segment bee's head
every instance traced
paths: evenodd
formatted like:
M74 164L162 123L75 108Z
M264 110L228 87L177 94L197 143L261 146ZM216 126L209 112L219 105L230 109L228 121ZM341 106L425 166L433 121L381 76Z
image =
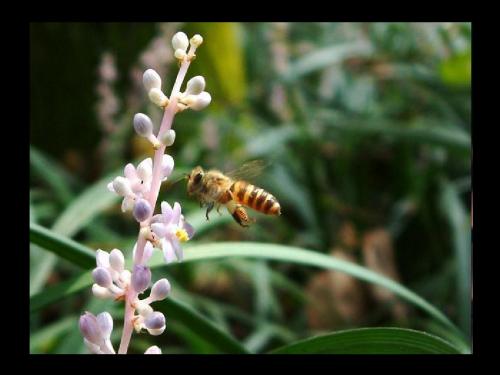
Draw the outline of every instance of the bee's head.
M200 189L202 185L201 184L204 173L203 169L199 166L196 166L191 172L188 176L187 189L189 194L191 195L195 193Z

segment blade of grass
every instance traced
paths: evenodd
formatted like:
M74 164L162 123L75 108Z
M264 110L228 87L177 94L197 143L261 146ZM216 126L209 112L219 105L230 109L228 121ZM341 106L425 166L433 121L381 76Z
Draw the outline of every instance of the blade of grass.
M67 203L72 199L73 194L69 186L74 186L78 184L77 180L54 161L37 149L30 145L30 170L34 172L37 176L45 181L47 185L53 189L56 197L61 200L62 203Z
M472 241L470 217L460 199L459 195L455 186L444 179L441 183L441 208L445 216L448 220L451 231L455 256L455 271L457 286L457 301L460 326L470 337L471 321L471 241Z
M388 278L378 274L358 265L315 252L295 247L272 244L245 242L222 242L224 243L202 244L190 246L185 250L185 262L232 257L245 257L267 259L295 263L340 271L365 281L382 286L426 312L445 325L460 332L456 326L440 311L421 297L402 285ZM46 245L48 250L54 251L70 260L88 268L92 267L94 263L93 252L86 247L35 224L30 224L30 240L42 246ZM151 266L164 265L161 255L157 252L150 262Z
M340 331L325 335L309 338L274 350L269 353L273 354L460 354L460 351L449 343L440 338L424 332L414 330L397 328L363 328L359 329Z

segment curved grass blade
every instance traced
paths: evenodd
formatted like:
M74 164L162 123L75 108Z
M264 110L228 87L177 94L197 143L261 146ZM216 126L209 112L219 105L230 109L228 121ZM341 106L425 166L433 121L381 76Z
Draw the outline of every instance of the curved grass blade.
M382 286L414 305L425 311L443 324L460 333L460 331L444 314L421 297L402 285L390 279L369 270L361 266L329 256L295 247L281 245L247 242L223 242L219 243L194 245L186 248L184 262L233 257L245 257L276 260L341 271L362 280ZM60 236L51 231L36 224L30 224L30 240L41 246L53 251L69 260L88 268L94 266L94 253L89 249L69 239ZM164 265L161 255L157 251L150 262L150 266L157 266Z
M403 141L415 143L430 143L456 149L469 156L471 149L471 136L464 130L457 127L443 126L439 120L432 118L421 118L412 122L411 126L403 126L399 123L395 123L390 121L373 119L368 123L361 119L355 120L339 117L337 112L329 110L321 110L318 115L318 120L329 128L342 133L364 136L372 136L377 135L393 137L399 141Z
M390 290L402 298L425 311L442 323L455 329L457 329L454 325L443 313L416 294L400 284L390 279L369 270L361 266L329 256L295 247L273 244L268 244L248 242L224 242L220 243L207 244L191 246L186 249L184 261L186 262L204 259L211 259L229 257L243 257L260 258L284 261L340 271L365 281L380 285ZM155 258L154 261L161 261L161 259Z
M78 185L78 181L74 177L55 162L34 147L30 145L30 168L33 172L47 183L53 190L56 196L64 203L69 202L73 196L70 185Z
M291 63L289 67L282 76L281 79L287 83L291 83L309 73L340 63L345 59L351 57L362 57L371 55L373 51L371 44L365 41L354 42L338 44L315 50L314 52L308 53L304 56Z
M270 354L461 354L460 351L449 343L438 337L424 332L414 330L398 328L363 328L359 329L346 330L306 339L271 351Z
M39 246L51 251L57 255L73 263L89 269L95 265L95 253L87 247L69 238L60 235L55 232L48 229L35 223L30 223L30 242L34 243Z
M183 323L185 327L194 332L197 336L202 337L210 343L215 346L223 353L249 353L249 351L236 340L221 330L214 324L199 313L182 302L170 298L168 298L160 302L157 302L156 306L170 318Z

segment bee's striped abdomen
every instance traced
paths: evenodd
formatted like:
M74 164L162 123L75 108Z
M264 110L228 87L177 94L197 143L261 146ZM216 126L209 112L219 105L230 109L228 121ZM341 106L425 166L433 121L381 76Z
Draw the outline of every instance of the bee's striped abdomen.
M262 213L272 215L280 215L280 205L274 196L264 190L244 181L236 181L231 187L230 189L233 194L234 199L239 203Z

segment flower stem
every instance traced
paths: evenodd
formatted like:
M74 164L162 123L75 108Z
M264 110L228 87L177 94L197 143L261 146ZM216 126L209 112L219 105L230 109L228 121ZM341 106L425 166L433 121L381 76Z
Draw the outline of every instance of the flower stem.
M190 63L187 59L182 62L173 88L170 97L170 101L165 110L158 135L158 139L165 132L170 130L174 119L177 107L177 96L180 91L180 88L186 75ZM133 301L137 298L137 293L133 288L131 284L126 294L125 303L124 325L118 354L126 354L127 352L133 331L133 320L135 309L132 305ZM166 146L163 146L156 150L154 155L151 188L149 193L148 200L152 207L156 207L156 203L161 185L161 165ZM146 239L139 233L136 250L136 254L134 260L134 265L140 264L143 256L144 248L146 244Z

